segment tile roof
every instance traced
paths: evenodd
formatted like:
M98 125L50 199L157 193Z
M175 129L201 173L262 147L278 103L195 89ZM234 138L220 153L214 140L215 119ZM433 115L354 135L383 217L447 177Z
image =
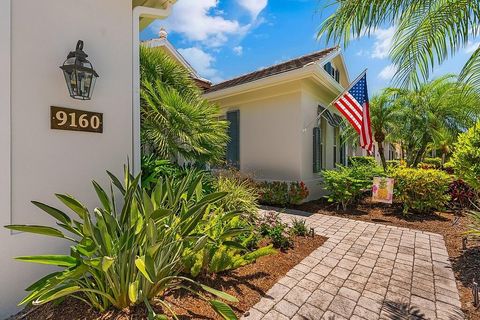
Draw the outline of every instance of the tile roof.
M302 68L306 66L323 58L338 49L338 47L332 47L300 57L278 64L253 72L219 83L210 87L210 89L206 90L205 93L208 93L232 87L246 83L269 77L275 75L283 73Z

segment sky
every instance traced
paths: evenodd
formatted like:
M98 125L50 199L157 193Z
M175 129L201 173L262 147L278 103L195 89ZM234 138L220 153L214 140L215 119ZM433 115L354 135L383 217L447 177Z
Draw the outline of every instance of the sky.
M197 71L203 77L216 83L275 64L329 47L324 40L318 40L316 35L321 22L332 13L335 8L331 6L326 7L327 1L323 0L178 0L173 7L171 16L164 20L157 20L141 33L141 39L146 40L158 37L158 32L162 26L168 31L168 39ZM386 26L375 31L369 37L365 36L351 42L347 48L342 48L351 81L365 69L368 68L367 76L370 93L373 94L390 85L395 69L388 57L395 26ZM477 38L451 58L434 70L433 77L448 73L458 73L480 42Z

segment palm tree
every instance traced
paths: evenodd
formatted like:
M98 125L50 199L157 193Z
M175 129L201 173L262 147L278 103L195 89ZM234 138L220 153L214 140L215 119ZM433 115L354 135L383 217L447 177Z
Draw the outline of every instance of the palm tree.
M393 40L390 56L398 71L394 79L404 88L411 87L417 87L420 83L429 79L434 66L441 63L466 45L480 33L480 0L355 0L332 0L338 7L336 11L324 21L319 32L318 38L325 34L327 41L343 42L346 46L352 38L370 34L376 29L388 25L397 27ZM475 51L463 69L460 78L480 89L480 46Z
M378 146L378 149L384 170L387 171L387 164L384 152L384 144L390 132L392 132L395 125L396 114L397 110L396 106L392 102L392 92L388 89L383 91L380 95L374 96L371 101L370 107L371 123L373 134Z
M393 102L396 106L395 120L396 125L393 129L393 137L407 149L407 164L415 168L424 156L429 144L439 145L448 135L452 141L462 132L472 125L475 118L478 113L478 96L473 90L466 90L467 86L457 82L455 77L448 75L435 79L430 82L422 84L415 90L401 89L390 89L391 93L395 91L396 97Z
M188 71L157 48L142 48L140 52L141 62L141 134L143 150L148 150L156 154L159 158L177 161L180 156L185 159L199 163L217 163L223 159L228 138L227 132L228 122L219 119L220 113L220 108L204 99L200 90L192 80Z

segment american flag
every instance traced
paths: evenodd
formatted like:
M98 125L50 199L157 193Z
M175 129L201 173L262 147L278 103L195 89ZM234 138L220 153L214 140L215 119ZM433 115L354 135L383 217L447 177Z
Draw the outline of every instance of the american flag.
M358 133L360 136L360 146L370 152L373 150L373 142L370 118L369 103L367 86L366 73L359 77L357 81L336 100L333 103L335 106L345 117Z

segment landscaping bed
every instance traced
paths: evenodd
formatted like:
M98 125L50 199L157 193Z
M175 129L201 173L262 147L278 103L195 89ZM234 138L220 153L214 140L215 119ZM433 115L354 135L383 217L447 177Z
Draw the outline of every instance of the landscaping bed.
M285 251L280 251L276 254L259 258L256 262L233 270L210 276L200 276L197 280L214 288L221 290L238 298L240 303L232 304L232 308L239 318L261 299L272 286L292 268L325 242L326 238L319 236L313 238L294 236L293 241L293 248ZM118 320L147 319L147 310L143 305L125 310L102 313L97 312L84 303L73 298L68 298L59 304L51 303L23 311L9 320L36 320L40 319L57 320L100 320L113 319ZM208 303L198 298L185 290L174 290L167 294L166 300L170 303L180 319L221 319L211 308ZM153 302L152 305L156 311L162 311L161 307Z
M466 252L462 247L462 239L470 223L470 218L466 215L461 213L447 212L438 212L431 214L418 214L420 213L406 215L402 214L402 206L398 204L387 205L372 203L369 198L366 198L356 205L345 211L340 210L336 211L336 205L323 200L314 201L302 204L294 207L295 209L307 212L328 215L369 222L414 229L436 233L443 235L452 264L454 270L463 310L467 319L480 319L480 310L472 305L472 297L471 286L473 278L480 279L480 268L478 262L480 259L480 249L479 244L472 241L468 244Z

